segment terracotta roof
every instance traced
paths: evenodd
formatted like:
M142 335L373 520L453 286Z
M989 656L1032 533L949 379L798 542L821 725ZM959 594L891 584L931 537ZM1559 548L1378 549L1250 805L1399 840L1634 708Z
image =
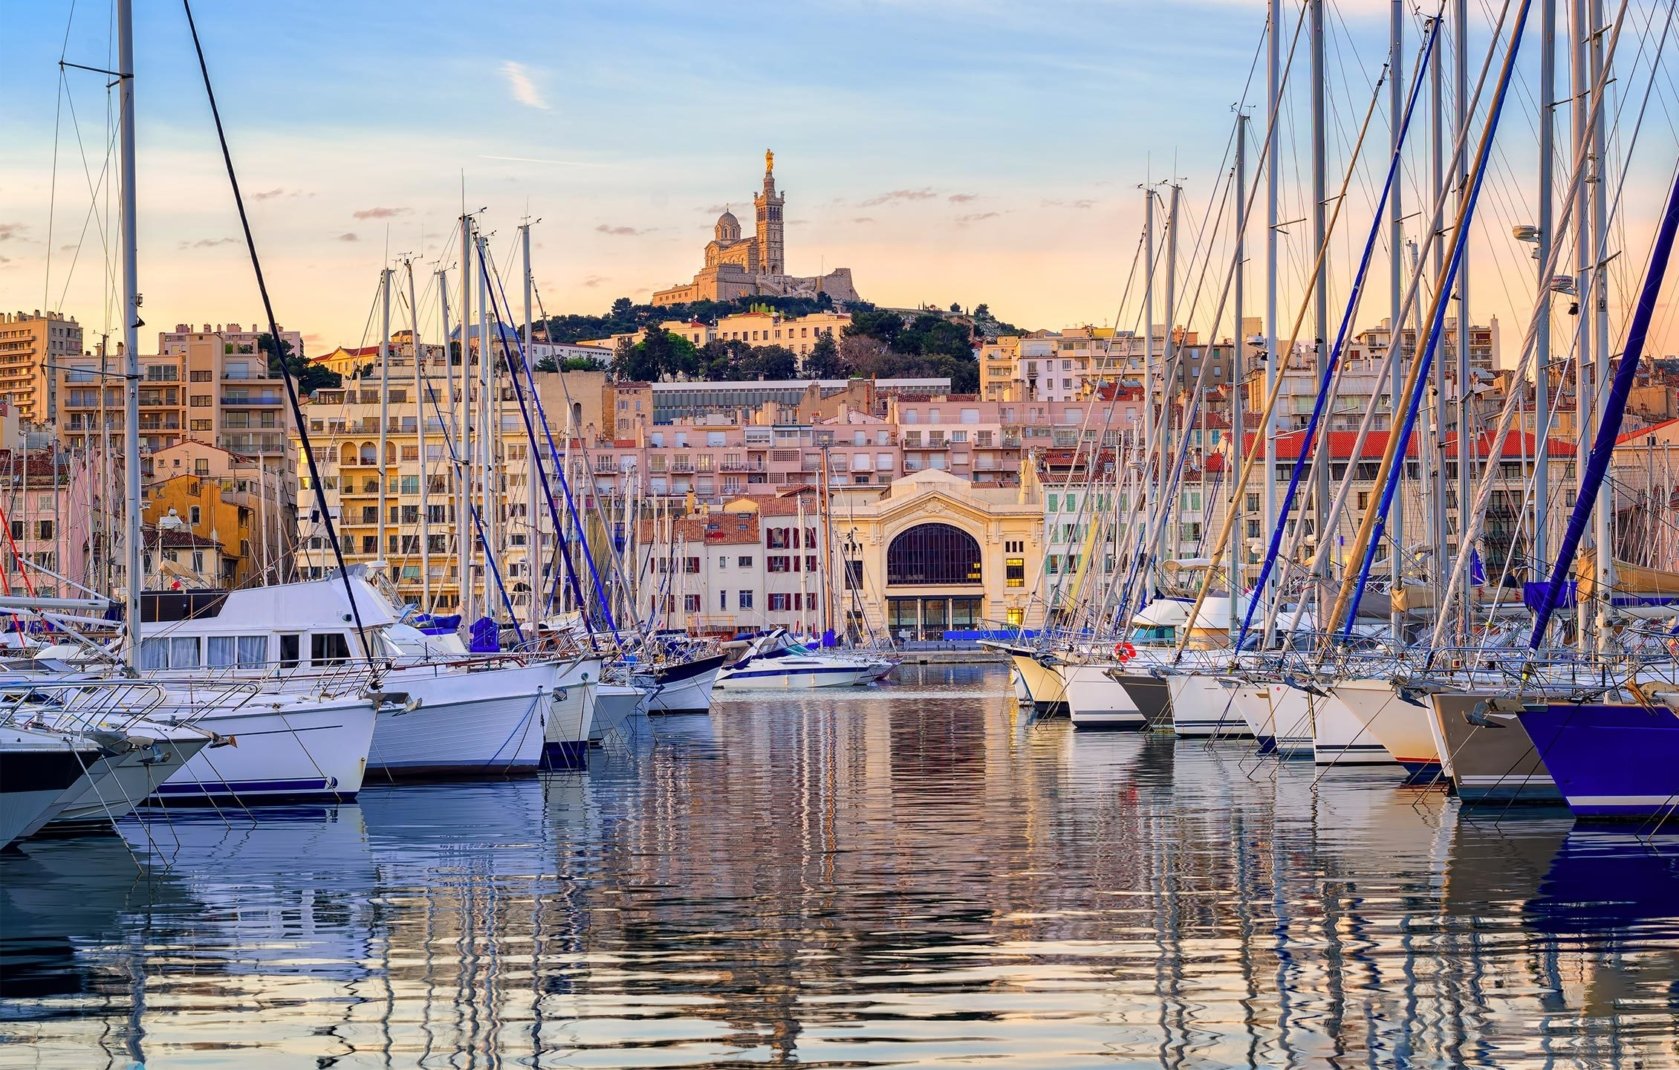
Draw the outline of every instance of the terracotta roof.
M1534 456L1536 448L1536 436L1523 432L1508 432L1498 455L1509 459ZM1358 435L1357 431L1331 431L1319 437L1336 459L1350 459ZM1297 460L1305 437L1304 429L1280 432L1276 437L1278 460ZM1382 430L1368 432L1359 460L1380 460L1386 450L1389 432ZM1553 438L1549 440L1548 451L1551 457L1572 457L1575 453L1575 444L1565 440ZM1493 433L1487 432L1476 437L1476 455L1483 460L1494 455ZM1420 457L1422 445L1421 435L1413 433L1407 445L1407 459ZM1454 435L1445 442L1445 456L1457 457L1457 441ZM1244 435L1244 453L1252 449L1255 433L1249 432Z
M1630 431L1626 431L1617 436L1616 443L1619 445L1649 434L1663 428L1679 423L1679 418L1672 418Z

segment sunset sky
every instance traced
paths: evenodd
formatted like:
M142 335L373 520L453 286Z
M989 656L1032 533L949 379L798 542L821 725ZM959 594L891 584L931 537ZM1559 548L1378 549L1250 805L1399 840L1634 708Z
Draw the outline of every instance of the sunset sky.
M788 200L788 270L800 275L848 265L864 298L893 305L988 302L999 316L1028 327L1114 321L1141 226L1139 183L1176 176L1184 182L1185 245L1194 241L1221 167L1238 98L1261 99L1263 4L1254 0L1009 4L987 0L814 0L810 2L489 4L199 0L196 10L281 322L304 333L312 351L375 340L369 318L380 266L407 253L428 277L446 248L465 194L509 268L517 222L535 217L535 278L548 311L592 312L692 277L716 215L731 204L747 223L767 147ZM103 229L110 228L105 79L56 64L113 65L104 6L0 0L0 130L0 308L63 307L96 334L110 319ZM179 4L141 0L137 33L144 342L178 321L254 323L260 311ZM1533 263L1508 237L1511 223L1531 222L1533 73L1524 67L1479 232L1474 306L1500 315L1508 363L1531 303ZM1361 0L1331 11L1332 160L1344 159L1386 53L1388 4ZM1617 287L1637 283L1676 143L1665 87L1653 102L1627 187ZM1366 155L1335 252L1339 303L1385 160ZM1284 125L1285 222L1304 216L1305 127L1292 117ZM1251 233L1250 314L1259 312L1261 227ZM1297 276L1309 258L1304 224L1282 239ZM1383 268L1360 322L1373 322L1388 310ZM1216 271L1189 321L1205 330L1216 298ZM1625 82L1642 95L1648 68L1635 68ZM1386 146L1387 121L1379 112L1370 138ZM422 323L436 324L435 299L424 297ZM1671 302L1658 343L1671 349ZM1639 100L1632 100L1619 129L1630 131Z

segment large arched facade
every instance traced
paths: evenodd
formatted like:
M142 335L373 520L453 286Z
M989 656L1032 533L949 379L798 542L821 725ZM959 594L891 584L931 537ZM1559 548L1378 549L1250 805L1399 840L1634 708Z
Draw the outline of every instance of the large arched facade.
M948 523L928 522L909 527L890 540L886 556L886 578L889 627L897 637L941 639L946 631L978 628L983 616L984 570L982 549L976 537Z
M978 542L973 536L950 524L929 522L909 528L892 539L887 552L887 581L889 585L920 585L983 584L981 551Z

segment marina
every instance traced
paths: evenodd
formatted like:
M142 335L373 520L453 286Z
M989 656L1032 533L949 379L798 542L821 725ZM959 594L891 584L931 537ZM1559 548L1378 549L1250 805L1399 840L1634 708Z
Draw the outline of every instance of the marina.
M1398 767L1378 774L1256 759L1253 742L1075 730L1066 719L1036 720L1007 697L1002 672L984 667L919 667L871 689L728 698L706 716L644 717L579 770L503 780L365 785L356 802L262 814L177 812L118 823L116 836L53 840L0 860L5 1013L0 1063L169 1067L236 1059L244 1066L543 1065L1155 1065L1664 1066L1676 1060L1673 982L1679 971L1679 857L1673 839L1577 824L1556 806L1519 815L1469 811L1439 790L1407 786Z
M425 131L422 172L450 173L462 151L497 175L334 209L367 232L332 243L372 290L359 343L283 328L322 240L274 232L316 194L280 185L278 154L242 148L270 108L219 42L244 16L223 9L171 25L118 0L104 22L65 11L44 227L0 221L5 249L41 246L47 310L0 316L0 1066L672 1066L1679 1067L1679 403L1679 159L1673 1L1263 2L1209 34L1186 100L1216 83L1234 104L1170 156L1089 160L1091 198L1006 182L996 158L935 191L906 160L822 167L766 149L747 228L725 202L691 282L638 288L596 273L561 290L627 291L598 316L543 304L556 260L606 271L603 245L682 227L605 222L595 199L701 197L679 166L648 184L563 130L554 159L484 153L496 108ZM1023 329L979 304L863 300L851 267L789 268L789 174L812 178L811 213L957 211L932 247L963 271L966 239L1025 211L1100 211L1102 322ZM184 130L213 148L191 180L226 201L222 238L171 236L177 255L229 246L259 318L142 334L143 282L176 283L141 228L180 228L182 187L148 184ZM565 171L564 218L545 223L510 164ZM564 124L537 75L513 59L497 67L517 106ZM83 134L88 74L104 79L105 161L97 180ZM106 322L96 341L61 310L72 287ZM61 201L87 214L54 268ZM819 186L900 168L895 191ZM74 133L87 190L58 172ZM902 273L914 241L876 254Z

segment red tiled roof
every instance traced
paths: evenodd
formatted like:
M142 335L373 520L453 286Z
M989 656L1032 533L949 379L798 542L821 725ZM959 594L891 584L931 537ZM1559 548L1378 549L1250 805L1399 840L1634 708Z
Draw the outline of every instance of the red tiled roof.
M1536 450L1536 436L1523 432L1508 432L1498 455L1503 458L1514 459L1533 456ZM1333 459L1350 459L1358 436L1357 431L1331 431L1319 438L1330 450ZM1276 437L1278 460L1297 460L1305 437L1304 429L1281 432ZM1363 444L1360 460L1380 460L1387 449L1388 431L1370 431ZM1565 440L1552 438L1547 446L1550 457L1573 457L1576 445ZM1493 433L1487 432L1476 437L1476 456L1483 459L1493 456ZM1418 458L1422 445L1420 436L1413 433L1407 445L1407 459ZM1457 442L1454 435L1445 441L1445 456L1457 457ZM1244 453L1252 450L1255 434L1250 431L1244 435Z
M1624 432L1617 436L1616 444L1619 445L1649 434L1663 428L1679 423L1679 418L1672 418L1644 427Z

